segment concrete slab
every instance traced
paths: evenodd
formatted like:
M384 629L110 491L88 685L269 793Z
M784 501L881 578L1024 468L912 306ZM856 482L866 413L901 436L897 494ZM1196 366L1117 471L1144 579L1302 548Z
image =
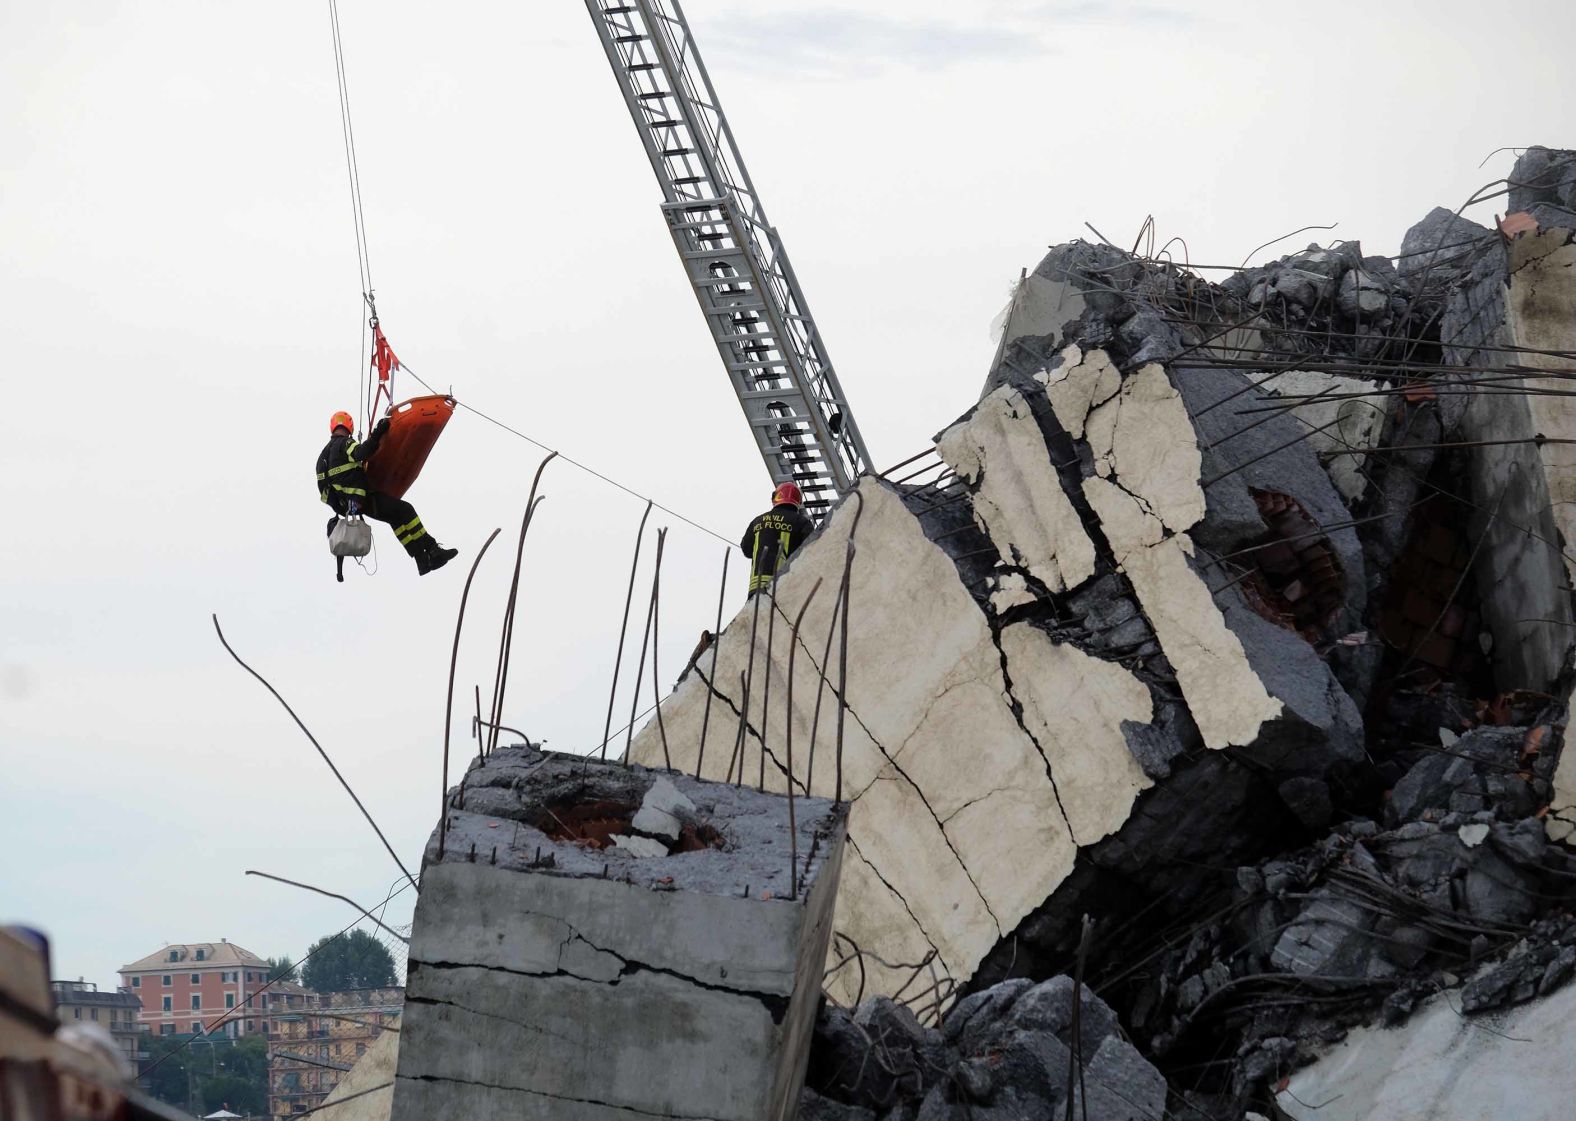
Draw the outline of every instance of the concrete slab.
M1459 994L1443 993L1397 1029L1358 1027L1323 1059L1294 1075L1286 1089L1277 1095L1277 1105L1294 1121L1480 1121L1485 1118L1514 1118L1518 1121L1564 1121L1571 1116L1571 1101L1576 1095L1576 1065L1558 1059L1576 1009L1576 989L1568 987L1540 1000L1493 1015L1463 1016L1453 1004Z

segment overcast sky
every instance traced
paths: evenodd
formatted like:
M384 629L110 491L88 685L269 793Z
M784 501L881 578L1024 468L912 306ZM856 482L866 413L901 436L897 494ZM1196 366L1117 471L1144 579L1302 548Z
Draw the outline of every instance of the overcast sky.
M55 974L113 984L115 968L172 941L231 940L260 954L293 956L354 917L343 905L243 875L254 867L376 902L399 874L304 737L216 642L209 615L312 727L412 868L437 815L446 673L464 570L491 528L509 526L478 574L460 661L455 776L464 754L473 683L491 683L514 532L540 450L465 413L453 423L409 498L461 563L421 580L383 526L375 527L381 571L334 583L311 473L332 410L355 407L362 319L326 3L0 3L0 353L7 390L0 430L0 918L41 925L55 940ZM1308 238L1360 238L1368 252L1394 253L1408 224L1509 171L1504 145L1570 145L1572 7L1557 0L1227 3L1168 0L853 0L843 3L692 0L687 13L769 214L783 235L878 467L906 459L973 401L992 352L988 329L1020 269L1091 224L1130 244L1148 214L1201 264L1233 263L1299 225L1339 223ZM464 400L735 540L770 488L659 218L659 191L580 1L442 4L342 0L341 12L375 286L389 338L416 371ZM599 743L639 500L557 462L526 555L506 723L574 752ZM650 526L668 525L660 672L669 684L714 613L724 542L656 511ZM745 594L741 558L733 558L729 614ZM408 922L410 891L389 912Z

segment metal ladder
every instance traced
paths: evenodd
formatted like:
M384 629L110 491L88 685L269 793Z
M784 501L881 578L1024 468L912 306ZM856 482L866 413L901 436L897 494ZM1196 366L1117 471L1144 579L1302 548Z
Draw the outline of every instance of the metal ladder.
M767 220L677 0L585 0L664 195L663 213L689 280L774 484L793 481L803 490L806 512L816 519L869 468L869 456L777 232Z

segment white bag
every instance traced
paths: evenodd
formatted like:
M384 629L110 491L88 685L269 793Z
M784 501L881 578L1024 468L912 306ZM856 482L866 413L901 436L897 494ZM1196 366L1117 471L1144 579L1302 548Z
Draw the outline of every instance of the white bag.
M340 518L329 535L329 542L331 554L337 557L360 557L368 555L371 551L372 537L371 530L362 517L355 515Z

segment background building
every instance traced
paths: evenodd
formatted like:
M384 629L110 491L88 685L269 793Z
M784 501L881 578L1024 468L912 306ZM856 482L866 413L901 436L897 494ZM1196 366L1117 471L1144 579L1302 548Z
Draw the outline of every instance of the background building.
M244 1009L218 1029L232 1038L256 1031L266 1031L266 1013L258 1001L249 1007L245 1002L268 982L268 961L222 938L219 943L173 944L121 968L122 987L140 998L141 1008L140 1021L156 1034L181 1034L208 1030L238 1007Z
M303 1008L272 1011L269 1041L269 1109L275 1119L298 1115L317 1107L378 1036L397 1025L403 1003L403 988L395 987L306 994Z
M141 1000L126 987L110 992L100 992L97 985L80 979L75 981L55 980L51 982L57 1017L62 1024L79 1023L95 1023L109 1031L134 1072L140 1070L142 1061L147 1058L145 1027L140 1021Z

